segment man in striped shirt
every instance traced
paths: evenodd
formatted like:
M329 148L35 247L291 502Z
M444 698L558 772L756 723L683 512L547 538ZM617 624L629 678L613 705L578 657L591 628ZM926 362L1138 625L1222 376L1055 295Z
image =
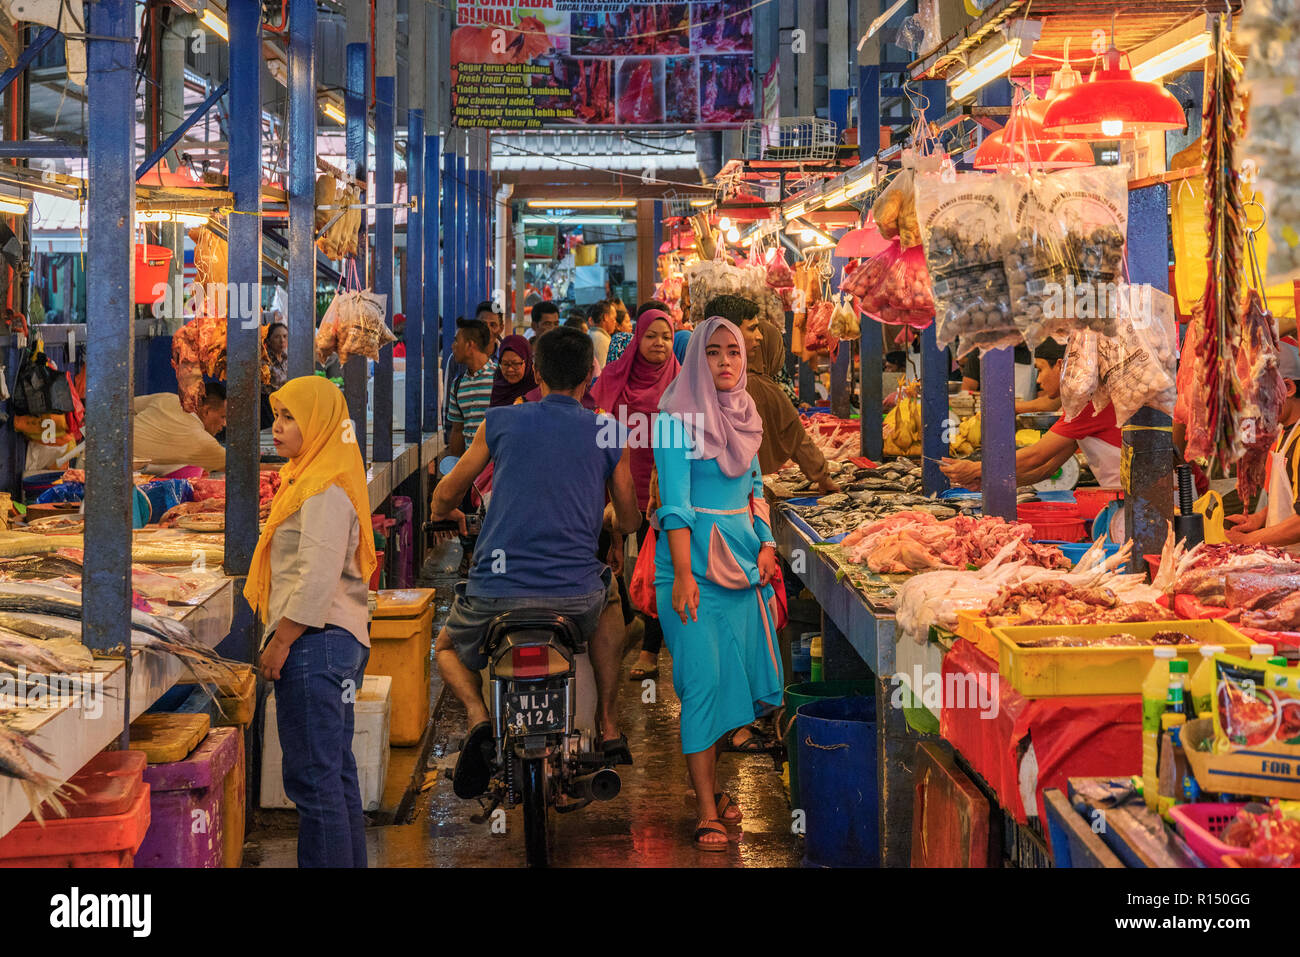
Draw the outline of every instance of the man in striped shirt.
M447 451L454 456L462 456L483 421L489 404L497 365L490 357L492 334L486 322L475 320L457 320L458 331L453 342L453 358L466 368L452 387L447 419L452 427Z

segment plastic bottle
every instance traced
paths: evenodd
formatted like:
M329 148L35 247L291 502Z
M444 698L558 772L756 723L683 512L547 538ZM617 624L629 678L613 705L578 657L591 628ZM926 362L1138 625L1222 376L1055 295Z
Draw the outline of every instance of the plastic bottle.
M1155 811L1158 805L1158 759L1161 728L1161 716L1165 713L1170 682L1170 665L1175 656L1175 651L1172 647L1162 646L1154 649L1154 663L1142 684L1142 701L1143 739L1142 762L1143 796L1148 807Z
M1209 717L1212 713L1212 701L1216 679L1214 655L1224 653L1226 649L1220 645L1202 645L1200 649L1201 659L1192 675L1189 685L1194 715L1198 717Z
M1159 762L1157 812L1163 817L1171 819L1170 810L1182 797L1184 780L1188 773L1186 759L1180 744L1181 729L1186 720L1186 715L1166 711L1161 720L1162 729Z
M823 681L823 654L822 637L818 635L812 638L810 646L811 663L810 676L812 682L819 682Z
M1185 721L1188 712L1187 689L1189 674L1189 664L1186 659L1176 658L1169 662L1170 680L1166 698L1166 707L1165 712L1182 715Z
M1272 646L1265 644L1255 644L1250 647L1251 663L1262 668L1268 664L1268 660L1274 653Z

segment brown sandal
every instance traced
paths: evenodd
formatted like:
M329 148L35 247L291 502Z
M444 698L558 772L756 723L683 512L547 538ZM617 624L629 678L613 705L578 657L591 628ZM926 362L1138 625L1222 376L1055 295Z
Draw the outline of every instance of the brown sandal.
M711 852L722 852L727 850L729 843L729 839L721 842L708 842L701 840L705 834L718 834L727 835L726 830L720 826L712 826L717 823L716 819L712 821L707 821L695 830L693 840L698 849Z
M715 803L717 808L718 818L724 825L739 825L743 819L743 814L726 792L720 792L715 795ZM735 811L735 816L729 816L725 813L729 810Z

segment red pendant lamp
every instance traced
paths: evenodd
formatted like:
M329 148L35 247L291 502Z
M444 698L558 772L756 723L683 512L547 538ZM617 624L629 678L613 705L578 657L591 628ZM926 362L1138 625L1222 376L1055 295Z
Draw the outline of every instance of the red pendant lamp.
M835 251L835 256L843 258L868 258L876 255L888 248L890 244L880 233L872 215L869 211L863 226L847 231L838 241Z
M1067 139L1046 131L1043 126L1042 117L1047 107L1046 100L1023 100L1013 107L1008 122L1004 127L984 139L977 150L974 162L975 169L1031 168L1037 170L1052 170L1092 166L1095 162L1091 147L1082 139Z
M1049 101L1043 119L1043 126L1049 134L1065 134L1105 140L1125 138L1142 131L1181 129L1186 127L1186 118L1178 100L1157 82L1135 80L1132 76L1127 54L1114 47L1112 27L1112 46L1100 56L1088 81L1065 90Z

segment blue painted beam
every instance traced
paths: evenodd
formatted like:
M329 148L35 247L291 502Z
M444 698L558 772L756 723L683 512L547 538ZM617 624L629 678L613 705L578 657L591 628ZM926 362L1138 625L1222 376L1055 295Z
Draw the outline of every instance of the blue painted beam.
M1138 410L1122 430L1122 460L1129 463L1125 485L1125 527L1134 544L1130 571L1146 572L1144 554L1159 554L1167 535L1167 523L1172 520L1174 495L1172 421L1170 416L1149 406ZM1130 282L1135 285L1148 285L1155 290L1168 292L1169 253L1168 185L1157 184L1129 192L1128 262Z
M426 209L423 110L408 110L406 155L408 198L416 205L407 211L404 311L406 318L404 342L406 352L405 369L405 421L404 440L408 445L420 442L423 411L424 307L424 250L423 227Z
M830 398L832 414L845 419L850 417L850 397L852 370L852 354L851 343L844 341L831 365L830 374ZM846 88L828 90L829 119L836 124L837 137L848 128L851 90ZM838 290L844 267L849 260L832 255L831 262L832 269L831 290Z
M88 128L87 170L89 191L86 274L88 288L96 291L87 301L87 381L86 434L85 556L82 585L84 607L95 611L83 619L83 642L94 651L125 647L127 701L121 702L125 713L120 743L125 748L129 738L132 663L131 638L132 448L130 413L133 394L134 336L122 334L132 321L134 308L134 188L133 163L135 128L135 8L133 0L100 0L88 7L87 96L96 119Z
M933 324L922 335L922 408L924 461L923 466L924 489L928 495L948 489L948 483L939 468L939 461L949 450L945 437L945 425L949 416L948 389L948 376L951 364L948 348L938 348L935 328ZM920 82L919 87L924 100L924 119L930 123L942 119L946 109L946 82L942 80Z
M880 325L864 316L861 320L859 387L861 454L876 462L883 458L883 335ZM876 66L861 66L858 71L859 156L864 160L877 154L880 146L880 69Z
M289 171L288 194L289 217L288 232L288 313L286 317L289 337L288 359L290 375L294 377L309 375L314 371L314 334L316 319L316 295L317 255L314 226L316 161L317 105L313 43L316 29L316 0L290 0L288 51L289 71L288 94L288 157Z
M1015 394L1014 349L1008 348L987 353L980 361L981 455L982 459L981 480L984 514L1014 521L1016 517L1015 430ZM995 79L980 91L979 102L985 106L1011 106L1013 94L1011 84L1005 79Z
M981 359L980 409L981 413L981 479L984 514L1014 521L1016 516L1015 431L1014 348L1004 348L986 353ZM952 429L959 425L953 421Z
M473 218L470 191L468 187L468 166L466 153L462 152L456 156L456 172L457 200L456 215L457 251L456 274L459 280L456 285L457 297L456 316L468 319L473 318L472 312L473 304L471 300L474 278L472 271L475 237L471 233Z
M205 116L208 111L229 89L230 82L228 79L211 92L205 100L190 114L181 123L139 166L136 171L136 179L141 178L176 146L192 126Z
M232 298L227 320L227 385L228 391L225 559L225 573L237 576L247 574L258 538L260 379L260 324L262 245L261 215L262 73L260 5L240 2L229 7L229 72L230 78L229 179L234 209L228 220L229 253L227 277L232 289L249 289L251 294ZM233 302L253 302L252 315L242 315Z
M443 183L440 174L442 158L440 137L436 132L425 136L424 155L424 213L422 222L424 258L424 298L423 305L424 327L424 389L422 423L423 433L435 433L439 426L442 323L442 304L445 293L444 275L441 260L442 202L441 194ZM431 128L436 129L436 119L431 117Z
M458 221L457 216L457 203L459 192L456 169L456 153L454 147L446 150L443 155L441 210L442 230L442 319L441 360L444 365L451 355L451 347L456 331L456 321L459 302L457 288L459 284L457 270ZM444 389L450 384L443 382Z
M367 183L367 116L369 45L365 43L349 43L346 48L346 81L345 99L347 171L363 183ZM367 422L367 392L368 362L364 357L354 356L344 365L344 392L364 461L369 461ZM362 288L368 285L367 256L368 232L367 215L363 212L358 238L355 268ZM364 191L362 202L368 202Z
M51 42L59 35L59 31L52 27L46 26L21 53L13 66L0 73L0 93L4 92L27 68L44 49Z
M390 325L393 313L394 273L394 212L391 207L394 191L396 79L391 76L377 76L375 84L375 183L377 208L375 214L375 268L374 291L386 300L386 320ZM391 462L393 455L393 368L392 345L388 344L380 348L374 374L373 443L373 459L377 462Z
M58 141L30 140L18 140L16 141L0 141L0 158L80 158L88 155L87 148Z

